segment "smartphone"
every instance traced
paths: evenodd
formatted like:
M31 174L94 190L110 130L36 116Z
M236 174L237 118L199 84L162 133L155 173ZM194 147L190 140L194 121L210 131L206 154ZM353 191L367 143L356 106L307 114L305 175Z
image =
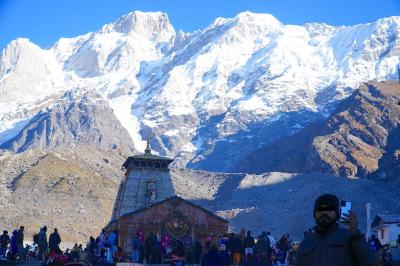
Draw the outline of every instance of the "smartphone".
M346 214L349 215L351 210L352 210L352 203L353 202L349 201L342 200L341 203L341 213L340 220L338 221L343 222L347 218L342 214Z

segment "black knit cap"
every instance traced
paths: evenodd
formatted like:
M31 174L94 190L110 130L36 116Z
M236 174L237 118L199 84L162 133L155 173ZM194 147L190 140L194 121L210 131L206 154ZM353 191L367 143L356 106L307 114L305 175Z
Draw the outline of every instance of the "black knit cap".
M314 215L318 207L323 206L329 206L334 208L336 212L338 217L339 217L340 213L340 204L339 200L337 196L332 194L324 194L320 196L315 200L314 209Z

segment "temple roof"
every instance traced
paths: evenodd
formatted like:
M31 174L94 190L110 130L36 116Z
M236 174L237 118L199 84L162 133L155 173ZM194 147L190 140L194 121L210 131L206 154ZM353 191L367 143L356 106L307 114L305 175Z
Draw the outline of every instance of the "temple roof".
M129 156L128 159L130 158L134 159L138 159L153 160L154 160L171 161L172 163L173 159L166 157L150 154L151 155L142 154L141 155L137 155Z
M144 154L129 156L122 166L122 167L127 168L127 167L131 161L138 160L144 160L161 161L165 162L168 164L172 162L173 160L173 159L166 157L156 155L152 154L149 142L149 140L148 139L146 148Z
M211 216L215 218L224 222L228 223L228 221L227 220L208 210L190 201L186 200L179 196L175 195L176 196L171 197L155 203L151 205L125 214L109 222L109 224L111 224L124 217L138 213L149 209L157 205L163 204L168 201L175 200L177 200L182 201L199 209L207 213Z

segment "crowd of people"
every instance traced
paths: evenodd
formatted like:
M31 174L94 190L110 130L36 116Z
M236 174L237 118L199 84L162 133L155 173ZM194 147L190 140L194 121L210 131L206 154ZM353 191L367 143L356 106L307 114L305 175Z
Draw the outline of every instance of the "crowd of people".
M144 240L142 232L138 231L132 242L133 250L131 254L124 253L118 245L118 232L114 231L107 235L102 231L97 238L91 237L87 243L85 248L80 244L75 243L73 248L62 251L59 246L61 242L61 238L56 228L47 240L47 226L42 227L38 234L33 235L33 245L23 246L24 236L24 228L22 225L19 230L14 230L10 239L6 230L0 237L0 255L11 260L41 261L49 265L60 265L74 261L93 265L100 264L110 264L118 262L131 262L153 264L167 263L175 266L189 264L196 264L204 266L215 265L221 266L236 265L250 266L295 265L296 252L299 245L299 241L291 241L288 234L284 234L277 241L269 232L263 231L256 239L250 231L238 233L228 233L218 239L208 238L203 247L200 242L189 239L182 241L172 240L167 237L161 238L152 233ZM390 251L382 246L378 238L373 234L368 242L372 250L380 254L382 265L390 265ZM304 238L308 238L315 232L311 229L304 232ZM398 241L400 245L400 235Z
M38 233L33 236L33 244L24 246L24 226L12 231L11 238L5 229L0 237L0 258L6 258L13 261L17 260L26 261L34 260L43 262L43 265L63 265L69 262L79 262L85 265L101 265L114 264L118 262L130 262L148 264L168 264L172 266L182 266L188 264L195 264L203 266L225 266L232 265L255 266L290 265L300 266L307 265L352 265L375 266L391 266L390 248L383 246L374 234L367 241L357 228L357 220L355 214L351 213L344 221L348 229L339 226L337 222L339 218L339 200L335 195L327 194L320 197L316 200L313 214L316 222L316 226L305 231L303 241L292 241L287 233L276 239L268 232L264 231L255 238L251 231L236 233L228 233L219 238L208 237L206 241L202 243L189 237L178 240L166 235L161 236L151 233L145 238L144 233L138 229L135 235L131 240L131 251L127 252L118 246L118 231L114 230L107 234L104 230L95 238L91 236L85 247L76 243L73 248L62 251L60 247L62 240L56 227L47 239L47 227L43 226ZM397 243L400 247L400 234Z
M217 239L208 237L203 246L200 241L195 241L189 238L180 241L171 239L167 236L161 237L151 234L145 239L143 239L141 232L137 232L133 242L132 262L153 264L168 263L174 265L192 264L205 265L218 265L222 266L233 265L284 265L287 261L294 257L293 251L298 243L293 246L288 234L283 235L278 241L268 232L263 231L257 239L253 237L251 231L248 231L246 236L242 233L237 234L233 233L228 233ZM293 256L286 256L291 253Z
M6 258L13 261L39 261L49 265L58 265L73 261L78 261L94 265L121 262L131 262L153 264L166 263L172 265L196 264L203 265L282 265L294 257L293 250L294 248L288 234L283 235L278 241L268 232L263 231L256 240L248 230L246 237L242 234L228 233L219 239L208 238L204 245L199 241L188 238L183 240L172 239L168 235L161 237L151 233L145 238L142 231L138 231L132 241L133 250L129 255L118 246L118 231L113 231L108 234L103 230L97 238L91 237L84 248L76 243L72 249L61 250L60 245L62 240L57 228L47 238L47 227L43 226L38 233L33 236L32 243L24 245L24 229L22 225L19 230L14 230L10 238L6 229L0 237L0 257Z

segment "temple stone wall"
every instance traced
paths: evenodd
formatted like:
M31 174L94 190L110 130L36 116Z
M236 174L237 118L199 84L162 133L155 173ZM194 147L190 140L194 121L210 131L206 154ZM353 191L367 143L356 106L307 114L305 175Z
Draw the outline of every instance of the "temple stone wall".
M111 219L113 221L128 213L148 207L158 202L162 201L175 195L172 180L168 166L172 161L172 159L152 154L149 143L148 144L144 154L131 156L127 158L123 165L126 170L125 176L120 185L115 202Z
M129 174L124 180L120 189L120 195L117 200L119 201L116 214L115 215L115 219L127 213L143 208L147 207L154 203L167 199L175 195L169 171L164 171L148 169L132 169ZM149 201L148 188L149 183L154 184L151 188L155 190L155 199Z
M132 251L132 241L136 233L145 238L151 233L155 233L160 237L166 237L166 239L183 241L189 239L201 241L203 244L208 237L214 237L217 239L227 232L228 228L228 222L220 217L198 206L175 195L172 180L168 166L172 161L172 159L152 154L148 143L145 154L128 157L123 166L126 170L125 176L120 185L114 206L112 217L110 223L104 228L108 234L113 230L117 230L119 235L119 246L129 255Z
M151 232L161 237L167 235L173 239L177 239L181 240L189 238L200 241L203 245L207 238L219 239L222 235L226 233L228 229L228 222L214 214L204 209L177 196L168 199L141 210L127 214L121 217L116 221L108 226L107 231L118 230L119 236L119 245L123 248L124 252L128 253L132 252L132 240L138 231L143 232L145 239Z

